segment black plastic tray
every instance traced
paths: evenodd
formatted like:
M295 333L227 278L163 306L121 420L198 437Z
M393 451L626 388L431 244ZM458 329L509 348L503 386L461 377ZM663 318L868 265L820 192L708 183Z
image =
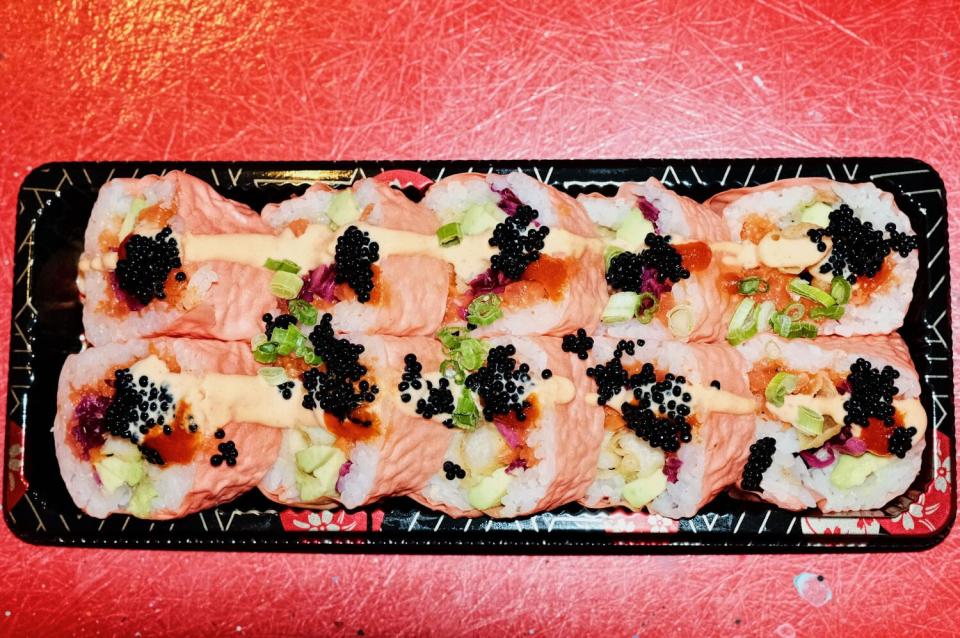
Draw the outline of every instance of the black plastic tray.
M794 158L788 159L685 160L439 161L419 162L55 163L42 166L26 176L19 194L15 253L4 487L4 519L17 536L32 543L80 546L326 551L606 552L611 553L867 550L923 549L944 539L955 517L954 422L946 196L942 180L929 165L910 158ZM853 182L869 180L894 194L919 235L921 268L905 328L901 330L922 378L922 400L929 416L927 450L921 474L909 492L882 511L830 517L816 512L794 513L721 495L694 518L676 521L619 510L591 511L575 505L515 520L453 519L423 508L406 499L395 499L354 511L313 512L276 505L254 491L225 505L171 522L149 522L118 514L102 521L83 514L73 505L60 476L52 437L57 379L65 356L82 348L81 308L74 282L84 229L99 187L108 179L167 172L181 169L210 183L223 194L256 208L301 192L314 180L343 185L390 170L418 170L430 179L465 171L523 171L573 195L589 191L614 192L621 182L657 177L668 186L701 201L722 190L798 176L819 176Z

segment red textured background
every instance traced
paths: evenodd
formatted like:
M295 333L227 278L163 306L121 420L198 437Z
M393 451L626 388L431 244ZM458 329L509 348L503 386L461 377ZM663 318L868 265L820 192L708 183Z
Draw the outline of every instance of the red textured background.
M184 9L181 2L116 2L111 9L89 9L79 2L2 3L0 14L0 343L8 339L15 200L19 182L32 167L49 160L606 157L890 154L922 157L939 170L950 194L951 236L956 237L960 207L960 7L954 2L759 1L755 2L569 2L565 6L510 0L416 3L407 0L294 4L226 0ZM0 525L0 635L116 634L317 635L465 634L530 635L585 633L619 637L661 631L675 634L847 636L851 625L862 635L937 634L958 630L960 532L926 553L865 555L619 557L348 556L71 550L25 546ZM819 608L798 594L791 580L804 571L823 575L834 599Z

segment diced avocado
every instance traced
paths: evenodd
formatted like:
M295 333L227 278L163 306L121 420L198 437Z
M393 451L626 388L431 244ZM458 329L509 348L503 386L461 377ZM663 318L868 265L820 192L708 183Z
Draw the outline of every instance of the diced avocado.
M468 496L468 500L471 506L476 509L483 510L497 506L501 504L501 500L506 493L513 478L506 473L505 468L501 468L493 472L490 476L482 478L479 483L469 490Z
M859 457L841 454L830 476L831 483L839 489L849 489L863 484L870 475L889 463L889 459L869 453L866 453Z
M327 212L327 215L332 224L338 227L343 226L360 218L360 211L357 206L352 190L345 189L337 192L333 197Z
M341 467L346 460L344 453L338 449L330 446L320 445L309 447L297 453L296 458L298 470L296 479L301 501L313 501L325 496L332 496L336 494L336 485Z
M141 211L147 207L147 202L145 198L137 197L132 201L131 206L125 215L120 229L119 236L122 239L132 232Z
M624 487L622 493L623 498L633 507L638 509L643 507L657 497L666 489L667 481L666 475L661 471L657 471L628 483Z
M483 233L494 228L502 219L505 215L492 203L486 204L475 204L469 207L464 213L460 223L461 232L465 235L475 235Z
M296 464L299 470L310 475L316 469L329 460L337 449L330 446L326 445L312 445L295 453Z
M153 500L159 495L152 483L148 481L144 481L137 486L127 507L128 511L134 516L140 518L146 517L151 512Z
M142 480L144 473L143 468L139 460L130 460L115 456L107 456L95 464L95 468L105 489L110 493L114 493L123 483L134 487Z
M816 202L803 209L800 218L800 222L813 224L820 227L827 227L829 224L829 216L832 211L832 207L826 203L820 202Z
M117 457L127 460L137 461L143 457L137 447L127 439L112 436L107 438L100 450L101 455Z
M654 232L654 226L650 221L643 217L643 214L637 209L631 209L620 225L616 232L616 238L624 242L632 248L643 246L647 234Z

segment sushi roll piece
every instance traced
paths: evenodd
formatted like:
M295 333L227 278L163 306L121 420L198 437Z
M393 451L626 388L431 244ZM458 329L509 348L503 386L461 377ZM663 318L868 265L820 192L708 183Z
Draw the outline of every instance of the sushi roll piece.
M603 412L581 400L585 389L584 363L562 349L559 339L547 337L500 337L478 340L462 329L452 328L440 333L447 357L439 367L424 364L413 351L407 357L404 378L397 390L412 413L431 425L437 436L448 442L444 454L435 462L429 482L411 498L453 517L476 517L484 514L496 518L509 518L549 510L580 498L592 480L595 470L591 452L601 444Z
M285 414L282 396L256 375L254 363L244 345L200 340L159 339L110 344L68 356L62 371L57 394L57 413L53 429L57 459L67 490L78 507L94 517L104 518L113 513L124 513L146 519L173 519L223 503L256 486L277 454L282 431L266 425L281 425Z
M445 311L450 281L450 266L441 257L436 235L437 223L429 211L408 199L403 193L376 179L357 180L350 188L335 190L323 183L314 184L302 196L266 206L261 214L268 225L298 247L295 253L310 252L292 260L303 267L303 284L296 297L312 304L321 312L331 313L336 332L398 335L433 335L440 327Z
M558 337L582 326L592 331L598 320L595 309L606 304L606 291L602 276L602 258L594 227L583 208L575 199L523 173L505 174L457 174L433 184L421 202L435 214L438 224L437 239L443 247L441 254L453 265L455 276L445 319L448 323L465 321L476 327L478 336L545 334Z
M112 179L101 188L86 230L84 251L79 261L78 287L84 300L83 321L87 340L94 345L145 337L164 336L185 336L228 340L249 339L256 331L260 316L277 305L270 291L271 272L257 264L238 263L230 255L243 253L244 248L231 242L233 238L273 232L253 210L220 196L207 183L177 170L161 176L151 175L137 179ZM225 246L223 250L210 251L211 244Z
M603 333L615 337L693 341L715 341L723 336L723 319L727 297L719 285L720 269L710 245L730 240L730 234L719 216L694 200L674 193L653 177L642 183L624 183L613 198L591 193L577 197L597 227L604 247L605 278L610 297L601 314Z
M589 400L602 407L605 415L602 445L592 458L596 466L596 477L580 502L591 508L620 506L635 510L644 509L671 518L690 517L741 475L754 434L755 399L750 395L741 357L725 344L683 344L674 342L634 341L597 338L591 354L592 365L587 371L594 388Z
M790 511L816 507L825 513L880 509L907 490L920 471L928 419L920 400L920 381L903 340L898 336L817 339L813 342L789 341L765 334L738 347L747 364L750 388L758 403L756 440L751 444L749 459L737 484L739 489Z
M917 242L908 217L898 209L893 197L870 183L851 184L818 178L783 180L756 187L731 190L714 196L705 204L721 215L734 241L716 249L725 272L723 285L732 298L728 308L728 339L735 345L756 333L767 331L789 338L822 335L852 336L890 333L901 326L911 300L918 267Z
M434 339L410 337L335 335L328 314L310 333L309 340L324 361L301 372L297 380L284 382L302 411L312 417L309 425L284 431L280 453L260 484L260 490L270 499L283 504L320 509L342 506L354 508L388 496L404 495L425 485L441 461L451 433L428 422L403 408L399 392L393 392L404 373L404 357L414 351L429 366L438 367L442 359L440 345Z

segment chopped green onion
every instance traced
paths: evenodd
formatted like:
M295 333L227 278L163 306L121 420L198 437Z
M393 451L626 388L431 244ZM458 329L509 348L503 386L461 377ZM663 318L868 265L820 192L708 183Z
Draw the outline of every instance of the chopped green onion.
M832 278L830 294L835 300L837 304L846 304L850 299L852 291L852 286L843 276L836 276Z
M472 371L480 368L483 364L487 353L488 347L483 341L472 338L465 338L460 343L457 348L453 353L461 367L465 370Z
M639 303L640 295L634 292L624 291L626 292L618 292L611 295L602 313L601 320L604 323L617 323L626 321L633 317L638 307Z
M271 342L265 342L267 343L260 344L253 352L254 359L259 363L269 364L275 362L277 358L277 345Z
M784 309L783 314L790 318L791 320L796 321L802 319L806 310L803 304L798 302L795 302L790 304Z
M251 347L255 352L260 345L268 342L269 341L265 333L260 333L251 338Z
M316 324L318 316L318 310L310 303L300 299L293 299L288 304L288 311L297 319L299 323L307 325L312 325Z
M794 425L801 432L810 436L817 436L823 433L824 421L824 417L815 411L805 406L799 406L798 410L797 421Z
M693 329L694 318L692 309L687 305L680 305L670 310L667 314L667 323L673 335L677 337L684 338L690 335Z
M764 331L768 329L770 325L770 320L772 316L776 311L776 304L772 301L768 300L760 304L758 314L758 331Z
M796 388L797 376L786 372L777 372L765 388L765 397L767 401L775 406L779 407L784 404L784 397L789 394Z
M737 306L728 328L727 341L732 345L736 346L754 336L757 331L757 325L758 309L754 301L749 298L744 298Z
M816 302L826 307L835 305L837 302L831 294L807 283L799 277L790 282L788 289L791 292Z
M441 329L436 336L446 350L451 350L456 349L463 337L464 328L457 326L449 326Z
M616 246L611 246L605 247L603 256L604 260L605 272L609 270L611 262L616 256L626 251Z
M276 260L269 257L264 264L265 267L271 270L296 274L300 271L300 267L294 262L288 259Z
M770 320L771 325L774 331L780 336L788 338L813 338L817 336L817 326L813 323L792 320L789 315L785 313L774 313Z
M306 340L304 336L296 326L292 325L286 328L279 328L275 327L272 332L271 340L276 347L277 354L284 356L295 352L305 344ZM305 352L305 350L300 350L300 352Z
M452 418L454 425L460 428L468 430L473 430L476 426L479 420L480 413L470 391L465 388L458 399Z
M463 235L460 224L456 222L451 222L440 227L436 232L440 246L443 247L456 245L461 242Z
M439 368L440 374L444 377L459 384L463 383L465 379L465 374L462 368L456 361L449 359L442 361Z
M659 308L659 300L655 294L648 292L639 293L635 313L641 324L650 324Z
M324 360L318 355L312 349L305 352L302 356L303 360L309 365L314 366L321 364Z
M147 202L145 198L141 197L137 197L131 202L131 206L124 218L118 235L121 240L132 232L140 213L147 207Z
M745 295L751 295L759 293L766 293L769 289L769 283L758 277L748 277L738 281L738 293Z
M297 275L291 272L282 270L278 270L274 275L270 283L270 291L275 296L284 299L295 299L300 292L303 285L303 280Z
M271 386L277 386L287 381L288 379L285 369L281 367L266 367L258 369L258 375Z
M484 326L492 323L504 315L500 307L501 300L499 296L493 293L489 293L476 297L469 305L467 311L467 321L478 326Z
M837 304L829 307L815 307L810 310L809 315L811 319L824 318L839 320L844 315L845 309L844 305Z

